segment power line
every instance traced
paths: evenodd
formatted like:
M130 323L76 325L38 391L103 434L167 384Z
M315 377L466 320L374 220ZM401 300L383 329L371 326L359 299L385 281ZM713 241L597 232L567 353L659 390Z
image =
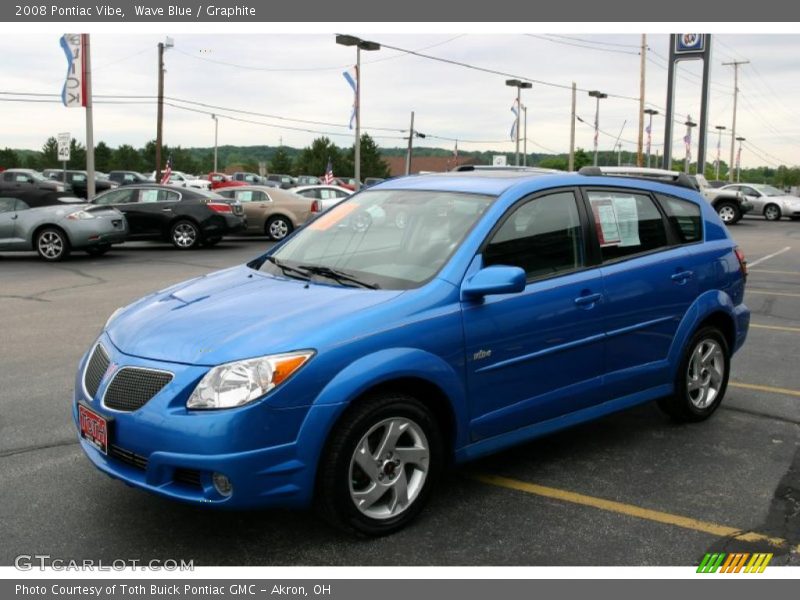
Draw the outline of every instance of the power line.
M614 53L638 56L640 52L637 52L608 48L595 47L578 43L557 39L553 39L553 37L531 34L524 34L526 36L554 43L575 47L610 53Z
M638 44L626 44L609 42L598 40L591 40L584 38L555 34L547 34L552 37L570 40L588 43L609 46L621 47L630 48L634 48L638 50L641 46Z

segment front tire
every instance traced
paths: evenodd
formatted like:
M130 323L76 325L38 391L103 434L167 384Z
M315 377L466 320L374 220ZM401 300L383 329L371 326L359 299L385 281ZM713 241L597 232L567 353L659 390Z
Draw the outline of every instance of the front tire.
M443 463L443 445L440 427L431 411L419 400L401 393L383 393L366 398L346 414L333 433L320 460L316 502L321 515L335 527L362 535L379 536L395 532L409 524L422 510L441 471Z
M71 248L69 240L64 231L55 227L49 227L40 231L36 237L36 249L40 257L44 260L50 262L58 262L64 260L69 256Z
M170 231L170 240L177 249L184 250L189 250L198 247L201 241L201 235L198 226L193 222L186 220L182 220L173 224Z
M726 225L736 224L741 218L740 210L736 204L729 202L724 202L717 207L717 211L720 218Z
M677 422L698 422L709 418L722 402L727 388L730 368L730 351L724 335L715 327L704 327L695 333L687 346L677 374L674 395L658 400L659 407Z
M771 221L777 221L781 219L781 210L777 205L773 204L768 204L764 209L764 216L766 220Z

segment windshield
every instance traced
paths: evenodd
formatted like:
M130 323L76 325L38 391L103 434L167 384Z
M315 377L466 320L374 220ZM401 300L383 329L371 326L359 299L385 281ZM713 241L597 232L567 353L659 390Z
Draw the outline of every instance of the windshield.
M783 192L772 186L768 185L754 185L754 187L763 194L767 196L783 196L784 194Z
M380 190L363 192L335 206L310 223L276 251L260 266L260 270L279 275L305 279L321 276L338 284L387 289L408 289L420 286L435 276L494 199L488 196L461 193L397 190Z

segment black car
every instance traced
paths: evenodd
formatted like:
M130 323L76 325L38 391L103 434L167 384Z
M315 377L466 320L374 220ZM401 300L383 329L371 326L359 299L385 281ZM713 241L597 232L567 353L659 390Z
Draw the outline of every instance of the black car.
M30 169L15 169L7 169L0 174L0 191L3 195L23 193L34 191L63 192L67 189L64 184L47 178L35 171Z
M297 184L295 180L292 176L284 174L269 174L266 178L267 181L272 182L279 186L282 189L289 189L293 187Z
M66 174L66 182L76 196L82 198L88 198L88 171L78 170L47 169L43 172L44 176L56 181L63 182ZM117 187L117 184L108 180L95 177L95 193L98 194Z
M148 183L148 179L140 173L135 171L116 170L110 172L108 175L109 180L121 185L127 185L139 183Z
M113 206L125 214L130 230L129 239L159 239L169 241L177 248L185 250L195 248L201 245L212 246L220 241L224 235L244 230L246 226L246 220L241 204L211 192L168 185L150 184L131 184L103 193L94 199L93 204Z

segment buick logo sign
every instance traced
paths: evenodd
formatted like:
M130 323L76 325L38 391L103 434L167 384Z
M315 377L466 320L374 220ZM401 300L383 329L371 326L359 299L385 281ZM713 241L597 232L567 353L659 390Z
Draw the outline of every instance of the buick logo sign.
M679 54L686 53L702 53L705 48L705 34L693 33L684 33L675 36L675 53Z

